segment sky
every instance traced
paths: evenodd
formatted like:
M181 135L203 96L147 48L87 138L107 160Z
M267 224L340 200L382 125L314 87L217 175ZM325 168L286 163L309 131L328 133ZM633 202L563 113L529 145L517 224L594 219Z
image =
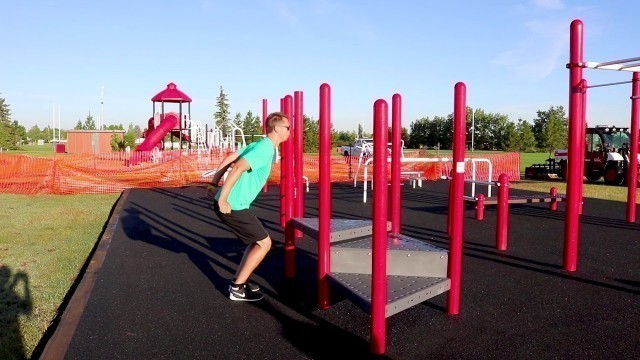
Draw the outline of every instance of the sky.
M568 85L569 29L572 19L584 21L584 60L602 62L640 56L636 33L640 1L634 0L617 1L525 0L518 1L346 0L167 0L55 1L36 0L22 1L2 0L0 75L0 96L9 104L13 120L28 128L52 126L59 109L61 128L71 129L91 113L95 119L103 116L103 123L145 126L153 111L151 98L172 82L192 98L191 119L211 124L221 86L229 101L231 114L262 114L262 99L267 99L269 112L279 110L279 99L296 91L304 91L304 113L317 119L319 88L323 82L332 85L332 119L336 130L356 130L360 123L367 132L372 130L373 103L380 98L390 102L394 93L402 95L402 126L409 128L412 121L424 117L445 116L453 111L454 84L464 82L467 88L467 105L487 112L505 114L514 122L520 119L532 122L538 111L561 105L568 109ZM631 84L589 89L587 122L591 125L629 126ZM584 75L590 85L631 80L632 72L585 69ZM179 106L167 103L165 111L177 111Z

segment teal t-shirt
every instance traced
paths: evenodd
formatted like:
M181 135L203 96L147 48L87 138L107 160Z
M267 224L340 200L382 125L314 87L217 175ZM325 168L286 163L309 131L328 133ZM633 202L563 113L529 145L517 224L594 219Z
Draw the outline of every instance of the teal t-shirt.
M240 176L230 192L227 200L230 205L232 210L238 210L247 209L259 193L266 183L269 177L275 153L275 147L273 143L269 138L266 137L258 141L250 144L244 148L237 151L239 155L238 159L243 158L249 163L250 169L246 171ZM219 191L214 198L218 200L220 195Z

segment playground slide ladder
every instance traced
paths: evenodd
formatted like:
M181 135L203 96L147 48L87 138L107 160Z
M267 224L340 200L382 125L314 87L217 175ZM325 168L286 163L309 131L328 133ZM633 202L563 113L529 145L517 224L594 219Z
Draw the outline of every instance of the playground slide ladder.
M448 251L408 236L389 233L387 237L388 248L387 255L387 302L385 312L386 318L449 290L451 281L447 277ZM331 219L331 233L330 237L331 249L330 278L332 283L345 293L355 304L369 313L371 304L372 242L372 220ZM319 228L319 218L292 218L293 227L314 239L318 240ZM391 223L387 222L387 231L391 230Z

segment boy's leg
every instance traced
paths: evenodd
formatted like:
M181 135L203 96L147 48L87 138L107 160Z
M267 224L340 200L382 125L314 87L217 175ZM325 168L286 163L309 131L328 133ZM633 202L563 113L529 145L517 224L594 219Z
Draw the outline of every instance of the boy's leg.
M266 237L265 239L258 241L247 246L244 254L236 273L235 280L236 284L245 284L253 272L266 256L271 247L271 241L270 237Z

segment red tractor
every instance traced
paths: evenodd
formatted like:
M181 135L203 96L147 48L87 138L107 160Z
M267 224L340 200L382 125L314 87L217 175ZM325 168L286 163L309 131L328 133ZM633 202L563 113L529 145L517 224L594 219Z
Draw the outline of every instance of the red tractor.
M584 175L590 181L596 181L603 177L606 184L611 185L620 185L625 181L627 172L629 168L629 152L630 134L627 128L618 128L611 126L597 126L593 128L587 128L586 133ZM562 179L566 179L567 150L556 150L554 158L550 159L543 165L534 165L525 169L525 178L538 178L545 177L543 173L547 171L546 177L558 176Z

